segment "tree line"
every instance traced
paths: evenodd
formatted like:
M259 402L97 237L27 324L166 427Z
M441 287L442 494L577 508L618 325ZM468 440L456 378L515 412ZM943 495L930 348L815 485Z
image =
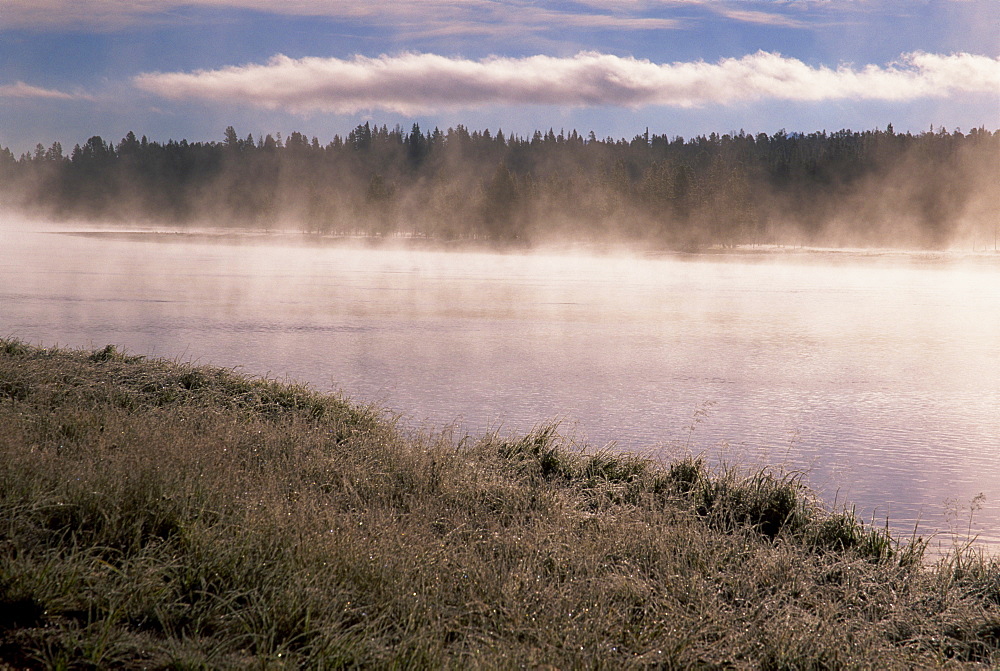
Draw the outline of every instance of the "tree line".
M874 245L942 247L959 240L982 246L994 244L1000 217L1000 131L933 129L917 134L881 130L798 133L701 135L691 138L643 133L630 140L551 130L523 137L457 127L424 131L416 124L408 131L367 122L325 144L299 133L242 137L230 126L219 142L153 141L130 132L117 144L95 135L66 154L58 142L18 157L0 146L0 196L2 203L38 216L109 221L271 228L287 227L334 235L401 236L530 243L558 240L638 243L671 248L771 244Z

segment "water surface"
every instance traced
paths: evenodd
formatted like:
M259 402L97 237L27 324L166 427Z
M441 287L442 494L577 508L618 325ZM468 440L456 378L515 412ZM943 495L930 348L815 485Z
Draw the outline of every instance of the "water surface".
M781 253L654 257L612 257L551 254L507 254L357 247L295 240L144 234L67 235L9 223L0 227L0 334L47 346L100 347L112 342L137 353L225 366L376 401L401 414L409 426L522 432L554 419L577 442L668 457L686 449L744 465L773 464L800 470L830 503L852 501L864 517L885 521L908 534L919 521L919 533L968 527L971 500L982 492L985 498L971 525L986 543L1000 543L1000 264L996 258L943 255Z

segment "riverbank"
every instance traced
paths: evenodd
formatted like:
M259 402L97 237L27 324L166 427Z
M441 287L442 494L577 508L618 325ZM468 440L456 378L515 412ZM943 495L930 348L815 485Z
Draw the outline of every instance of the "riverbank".
M795 476L774 472L710 472L693 456L664 466L625 455L575 453L562 444L553 427L519 438L404 434L382 410L300 387L240 376L228 371L130 356L110 347L91 352L42 349L3 339L0 343L0 628L0 663L15 667L315 667L628 668L632 667L903 668L1000 662L1000 565L970 550L924 566L921 541L895 538L842 512L826 512Z

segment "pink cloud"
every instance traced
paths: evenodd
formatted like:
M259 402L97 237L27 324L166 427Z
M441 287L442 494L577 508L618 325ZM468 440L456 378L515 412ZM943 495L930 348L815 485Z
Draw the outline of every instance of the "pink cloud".
M293 59L279 54L266 63L191 72L147 73L134 78L137 88L172 100L198 100L226 104L236 101L268 109L283 109L299 113L324 112L349 113L374 110L411 114L446 109L466 109L500 105L607 106L627 107L731 105L763 100L815 101L828 100L876 100L899 101L973 93L991 94L1000 91L1000 59L970 54L939 55L923 53L908 54L885 66L819 68L779 54L762 52L711 63L702 61L661 64L592 52L583 52L568 58L545 56L469 60L429 54L405 54L397 56Z

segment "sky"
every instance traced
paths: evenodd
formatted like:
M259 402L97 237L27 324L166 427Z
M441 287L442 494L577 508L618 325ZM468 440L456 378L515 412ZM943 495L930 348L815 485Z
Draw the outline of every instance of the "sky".
M549 128L628 140L645 132L686 137L715 132L805 132L894 127L896 131L1000 129L1000 0L369 0L0 0L0 143L17 154L59 141L67 151L95 134L117 144L129 130L153 140L220 141L231 124L240 136L300 132L325 143L367 121L410 129L415 122L425 130L457 126L523 136Z

